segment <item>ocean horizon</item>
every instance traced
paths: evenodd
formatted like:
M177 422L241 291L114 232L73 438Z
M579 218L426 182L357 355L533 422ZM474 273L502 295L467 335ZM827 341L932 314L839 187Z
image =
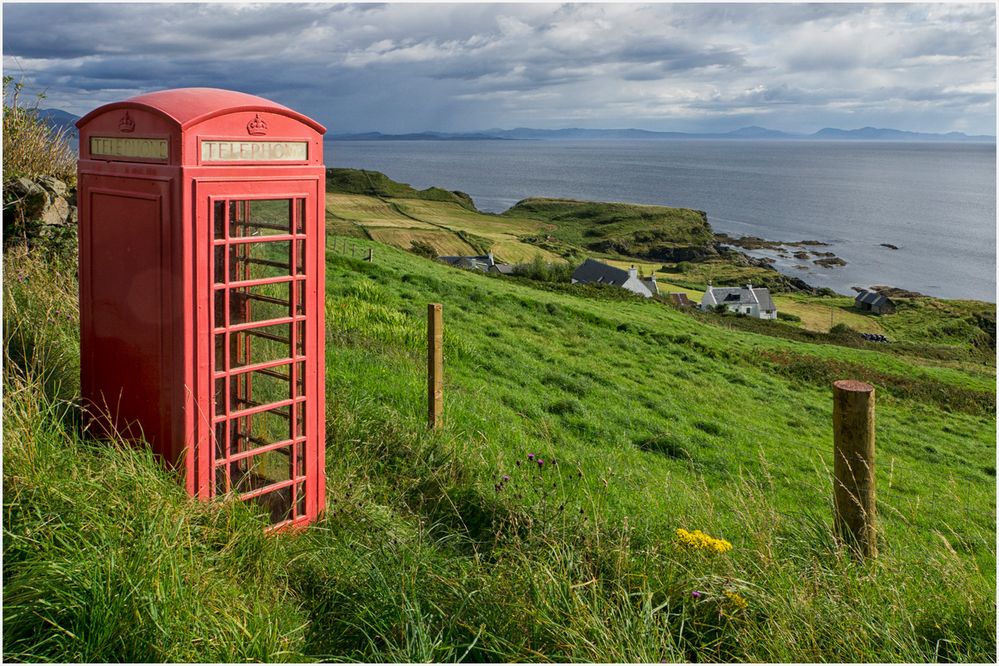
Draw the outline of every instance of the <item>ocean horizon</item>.
M832 269L762 251L751 254L775 258L777 269L817 287L829 287L842 294L853 294L853 288L885 284L944 298L996 301L996 239L995 144L881 142L690 140L489 141L353 141L337 143L335 138L326 143L326 161L328 166L373 169L420 189L433 186L469 193L480 210L500 213L526 197L550 197L627 202L691 208L705 211L713 230L737 236L750 235L777 241L820 240L848 265Z

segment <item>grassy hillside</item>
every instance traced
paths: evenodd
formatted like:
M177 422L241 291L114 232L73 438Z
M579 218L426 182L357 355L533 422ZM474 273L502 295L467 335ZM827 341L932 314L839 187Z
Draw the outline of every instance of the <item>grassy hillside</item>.
M452 203L474 210L474 205L470 197L465 193L445 190L433 187L422 190L417 190L408 185L394 181L381 172L355 169L328 169L326 175L327 190L333 192L362 195L370 197L414 199Z
M505 215L530 217L547 222L553 226L546 234L567 243L591 251L664 261L681 261L703 256L712 243L713 237L705 212L661 206L532 198L520 202L507 211Z
M404 249L411 249L413 242L425 243L434 249L438 255L481 255L492 251L499 262L524 263L538 256L547 261L559 261L560 256L525 242L524 238L538 233L548 227L537 220L513 215L499 216L478 212L466 194L433 188L417 191L407 185L393 181L381 173L350 169L329 169L327 184L327 210L331 228L344 235L359 235Z
M615 290L558 288L458 271L372 240L354 238L355 246L377 248L371 264L331 250L327 257L328 503L324 520L307 531L264 537L252 507L223 498L205 505L187 500L175 479L140 449L91 441L79 434L75 267L9 254L4 271L4 657L11 660L404 661L995 661L995 365L848 346L788 326L786 335L763 334L730 317L695 317ZM878 492L881 557L857 564L831 534L831 379L845 372L878 380ZM425 429L425 314L427 302L443 302L445 327L445 426L434 434ZM733 545L727 553L686 544L676 529L703 531ZM420 217L417 204L388 209ZM379 220L389 213L380 208L357 212Z

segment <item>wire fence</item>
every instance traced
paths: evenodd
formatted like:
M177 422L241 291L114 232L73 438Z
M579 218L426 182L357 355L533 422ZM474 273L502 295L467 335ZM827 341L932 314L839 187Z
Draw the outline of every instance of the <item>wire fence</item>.
M374 248L369 244L364 244L358 239L353 237L337 236L329 236L327 243L327 250L337 254L367 261L374 261Z

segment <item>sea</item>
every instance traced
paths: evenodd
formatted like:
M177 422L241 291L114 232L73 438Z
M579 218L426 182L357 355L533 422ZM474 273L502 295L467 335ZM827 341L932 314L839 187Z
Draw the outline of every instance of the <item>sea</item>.
M773 257L777 269L812 285L851 295L854 287L889 285L944 298L996 301L996 146L985 144L818 141L670 140L509 141L493 140L421 141L342 141L327 141L325 159L328 166L373 169L420 189L432 186L469 193L480 210L500 213L524 198L538 196L665 205L704 210L713 229L735 236L750 235L777 241L819 240L829 245L804 249L834 252L847 266L826 269L806 260L779 257L776 252L756 251L750 254Z

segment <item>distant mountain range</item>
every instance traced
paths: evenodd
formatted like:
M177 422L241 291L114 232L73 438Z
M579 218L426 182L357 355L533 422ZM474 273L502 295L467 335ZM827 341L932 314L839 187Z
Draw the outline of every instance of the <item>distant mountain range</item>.
M77 137L78 131L74 124L80 117L59 109L38 109L37 114L42 119L51 127L56 130L62 130L72 137Z
M803 140L846 140L865 141L954 142L996 143L996 137L985 135L968 135L958 132L943 134L922 133L869 127L851 130L825 128L811 134L796 134L755 126L751 126L724 133L661 132L637 129L589 129L573 128L549 130L545 129L519 128L509 130L493 129L464 133L427 132L400 134L384 134L379 132L332 134L330 138L341 141L371 141L390 140L395 141L446 140L582 140L605 139L674 139Z
M561 140L636 139L676 140L689 139L786 140L825 140L995 143L997 137L988 135L968 135L958 132L938 134L868 127L851 130L825 128L811 134L790 133L756 126L751 126L724 133L661 132L637 129L593 129L571 128L550 130L546 129L518 128L508 130L496 128L471 132L452 133L428 131L415 133L389 134L378 132L331 134L328 138L340 141L431 141ZM74 124L80 117L58 109L39 109L39 115L55 128L66 130L70 136L76 136L77 131Z

